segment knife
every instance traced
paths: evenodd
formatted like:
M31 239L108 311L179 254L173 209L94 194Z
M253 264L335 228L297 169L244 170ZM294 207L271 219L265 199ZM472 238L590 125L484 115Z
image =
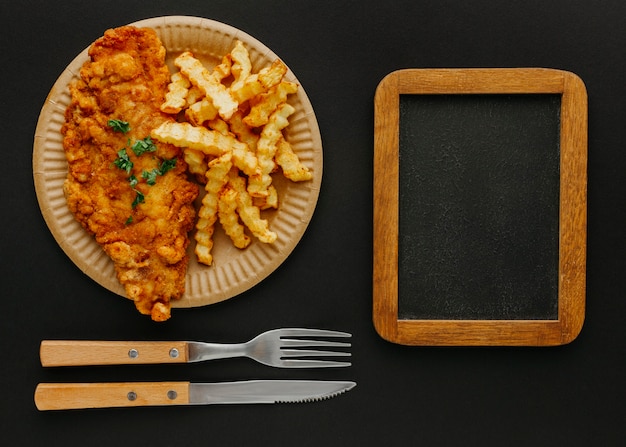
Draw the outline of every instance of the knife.
M214 383L193 383L184 381L168 382L129 382L107 383L40 383L35 390L35 404L40 411L97 408L188 405L229 404L305 403L328 399L350 390L356 386L356 382L344 381L276 380L252 380L245 381Z

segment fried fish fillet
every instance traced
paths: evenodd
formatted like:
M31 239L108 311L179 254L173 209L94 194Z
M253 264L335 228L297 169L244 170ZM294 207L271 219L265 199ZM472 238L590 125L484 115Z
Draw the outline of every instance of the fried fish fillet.
M193 227L195 216L193 202L198 194L198 186L187 179L186 166L181 149L155 141L147 152L138 155L131 149L135 143L148 145L151 130L172 119L160 111L171 75L165 63L165 49L153 30L126 26L109 30L89 48L90 59L80 69L80 78L70 85L71 101L65 113L65 122L62 128L63 144L69 168L63 188L69 208L79 223L92 235L114 262L118 278L139 311L158 322L170 318L170 301L181 298L184 292L188 257L186 251L189 242L188 233ZM116 128L112 122L127 123L127 129Z

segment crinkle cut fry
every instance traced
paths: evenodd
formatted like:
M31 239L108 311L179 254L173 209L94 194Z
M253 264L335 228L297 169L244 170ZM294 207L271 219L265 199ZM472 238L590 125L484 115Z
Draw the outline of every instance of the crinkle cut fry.
M203 93L200 88L192 84L188 90L186 101L186 107L188 108L198 102L206 96ZM215 113L217 116L217 111L215 108Z
M295 83L283 80L277 85L272 87L265 93L259 95L255 98L249 113L244 119L245 124L251 127L261 127L267 123L271 114L277 109L279 105L286 102L288 95L296 93L299 86Z
M249 76L250 76L252 69L249 53L241 41L237 40L230 54L231 55L232 63L231 71L233 75L234 79L231 85L231 89L236 91L242 87Z
M182 73L178 72L173 74L172 74L170 82L168 86L168 91L165 95L165 102L161 104L160 109L165 113L172 114L176 114L184 108L187 102L187 97L189 90L190 84L187 78Z
M236 248L243 249L245 248L250 244L251 240L245 233L245 228L239 221L239 217L236 211L237 209L237 192L228 183L221 191L219 195L218 210L218 214L219 220L225 232L231 239Z
M290 143L283 138L281 138L278 142L276 147L275 160L277 164L281 167L284 176L290 180L296 182L307 181L313 178L311 171L301 163L300 159L294 151Z
M187 110L185 110L185 118L196 126L200 126L205 122L215 119L218 115L218 110L215 106L211 98L204 95L202 90L198 86L194 85L188 93ZM231 72L231 62L229 54L222 59L222 63L216 66L210 75L212 81L218 82L227 77Z
M228 120L237 109L239 105L237 101L232 97L228 89L220 82L221 78L212 75L199 60L195 58L191 52L185 52L176 58L174 63L193 85L197 86L206 96L210 98L222 118Z
M265 92L280 82L287 71L286 65L281 61L277 59L270 66L263 69L257 73L250 74L241 85L229 89L232 97L241 105L245 102L260 94Z
M199 150L191 148L185 148L183 152L184 159L188 166L188 171L194 175L204 177L208 168L208 164L206 160L203 152Z
M288 117L296 111L291 105L284 103L278 107L276 111L270 116L268 123L264 126L257 144L257 158L260 170L260 174L250 176L248 186L248 191L252 196L259 197L264 197L268 195L268 188L272 181L271 174L275 167L274 157L277 143L282 137L282 130L289 125Z
M169 122L165 122L151 132L151 137L159 141L172 144L181 148L190 148L200 150L208 155L219 156L228 150L229 142L224 140L223 136L201 127L194 126L188 123Z
M214 131L216 131L224 135L229 135L230 131L229 126L227 122L218 117L215 118L207 122L207 124L208 128Z
M224 79L231 75L232 69L232 63L231 56L227 53L222 59L221 63L214 68L210 76L211 76L213 80L220 82Z
M228 180L228 174L232 167L232 154L229 152L226 153L210 162L206 175L207 182L205 186L205 195L202 200L202 204L198 214L198 220L196 224L196 233L194 237L197 242L195 252L199 262L211 266L213 259L211 252L213 245L212 237L214 232L214 225L217 220L219 193Z
M268 188L268 195L264 197L252 197L253 204L261 210L278 209L279 202L278 199L278 193L276 189L272 184Z
M245 180L236 173L231 171L229 175L228 183L237 193L237 211L241 219L245 225L257 239L264 243L271 243L275 242L277 238L277 234L269 230L269 225L267 220L260 217L260 212L259 208L253 205L252 199L246 189Z
M214 119L218 116L218 112L212 102L207 98L202 98L202 99L194 103L188 107L185 111L185 116L189 122L196 126L201 126L204 122L209 121Z
M154 139L172 144L178 147L196 149L201 151L208 155L216 156L220 156L226 152L232 152L233 160L234 164L247 175L255 175L259 173L258 161L255 155L251 152L246 144L239 141L231 134L224 134L220 132L203 127L194 126L190 123L167 122L152 131L151 135Z
M230 131L235 134L240 141L246 144L251 152L256 154L258 140L260 136L244 123L244 113L240 110L238 110L229 121Z

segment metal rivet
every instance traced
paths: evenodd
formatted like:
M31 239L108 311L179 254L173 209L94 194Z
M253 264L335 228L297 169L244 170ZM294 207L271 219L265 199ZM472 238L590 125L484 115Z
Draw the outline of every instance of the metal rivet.
M169 352L170 357L173 358L177 358L179 356L179 352L177 348L172 348Z
M129 358L133 359L138 357L138 355L139 355L137 350L133 348L134 349L130 349L128 353Z
M136 400L137 396L137 395L134 391L130 391L129 393L128 391L127 397L129 401L133 401Z
M171 400L173 400L177 398L177 392L174 390L169 390L167 393L167 397Z

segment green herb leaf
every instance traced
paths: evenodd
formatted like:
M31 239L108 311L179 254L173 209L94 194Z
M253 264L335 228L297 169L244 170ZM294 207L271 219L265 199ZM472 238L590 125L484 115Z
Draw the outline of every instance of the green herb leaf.
M129 123L124 121L115 119L112 119L108 121L108 125L116 132L126 133L130 131L130 127Z
M133 221L133 216L131 216L133 215L129 216L127 220L125 221L125 225L130 225Z
M144 170L142 173L142 177L146 180L147 184L152 186L156 184L157 176L165 175L166 172L174 168L176 164L176 158L167 160L163 160L160 165L159 168L155 168L149 171Z
M131 175L128 180L132 188L135 188L138 183L138 180L135 175Z
M141 140L136 141L131 148L135 154L135 155L140 156L147 152L155 152L157 148L149 136Z
M129 158L125 148L119 150L117 154L118 156L114 161L114 165L128 173L132 170L133 162Z
M136 208L139 204L144 202L145 201L145 197L144 194L137 190L135 190L136 194L136 196L132 204L132 209Z
M169 159L163 160L159 168L159 171L160 175L164 175L167 172L172 169L176 166L177 159L175 158L171 158L173 159Z
M145 171L145 169L142 173L142 177L146 180L147 184L152 186L156 183L156 179L160 172L156 168L149 171Z

